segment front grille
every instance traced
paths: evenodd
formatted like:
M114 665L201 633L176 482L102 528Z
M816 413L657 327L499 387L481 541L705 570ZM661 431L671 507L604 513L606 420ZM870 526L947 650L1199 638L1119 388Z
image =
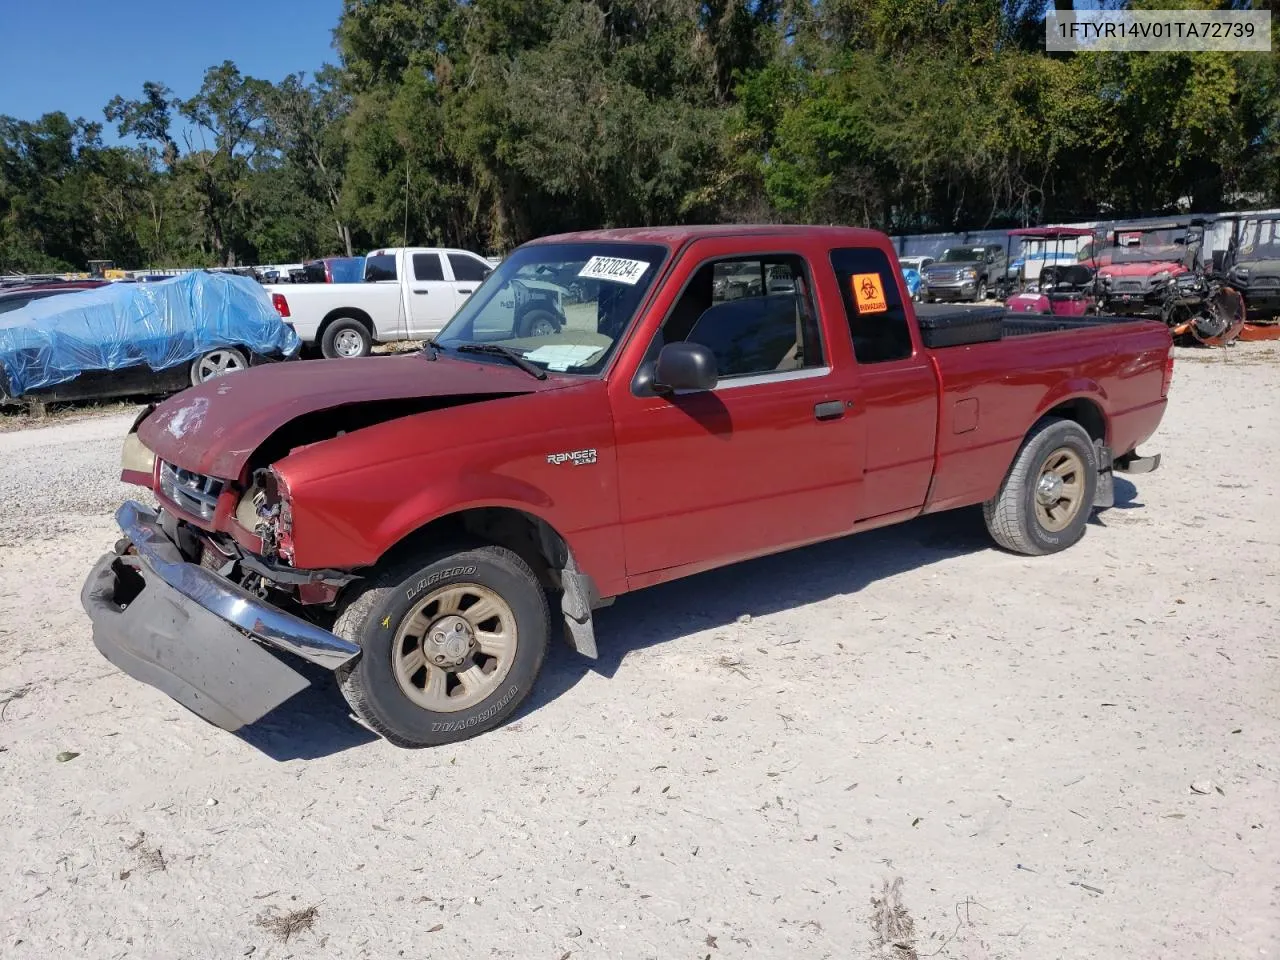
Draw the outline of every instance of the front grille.
M963 270L949 270L939 271L934 273L926 274L926 281L932 283L950 283L961 282L965 279Z
M213 521L218 499L226 486L226 481L185 470L162 460L160 466L160 492L175 505L187 513L207 521Z
M1113 282L1111 289L1118 293L1136 293L1143 292L1145 284L1142 280L1119 280Z

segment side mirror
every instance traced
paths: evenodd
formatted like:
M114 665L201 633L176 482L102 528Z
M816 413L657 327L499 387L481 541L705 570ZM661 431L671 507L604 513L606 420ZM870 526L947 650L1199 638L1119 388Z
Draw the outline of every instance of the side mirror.
M715 357L707 347L698 343L681 341L665 345L660 351L655 366L652 387L656 393L668 393L680 390L704 391L714 389L718 380Z

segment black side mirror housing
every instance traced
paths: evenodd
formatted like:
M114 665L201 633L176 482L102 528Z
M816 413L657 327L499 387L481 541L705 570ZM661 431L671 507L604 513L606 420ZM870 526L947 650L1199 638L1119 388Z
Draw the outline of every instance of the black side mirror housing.
M682 390L703 391L714 389L718 381L715 357L705 345L686 341L680 341L663 345L656 361L651 389L658 393L669 393Z

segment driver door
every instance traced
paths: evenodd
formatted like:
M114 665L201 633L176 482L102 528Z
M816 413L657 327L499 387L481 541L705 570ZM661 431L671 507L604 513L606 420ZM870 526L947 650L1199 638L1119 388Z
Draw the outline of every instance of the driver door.
M628 575L636 586L813 541L853 529L862 477L863 424L853 405L856 378L848 368L832 370L825 318L819 317L809 261L796 253L750 253L749 240L699 241L687 255L699 262L656 335L634 380L618 384L613 399L621 518ZM716 356L720 380L712 391L661 396L646 387L645 373L663 344L679 340L702 343Z

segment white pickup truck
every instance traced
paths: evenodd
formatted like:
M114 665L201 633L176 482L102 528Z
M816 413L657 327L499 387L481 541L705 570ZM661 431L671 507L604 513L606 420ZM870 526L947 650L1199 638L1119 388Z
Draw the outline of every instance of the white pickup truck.
M317 346L326 358L365 356L376 342L423 339L439 331L491 271L494 264L467 250L434 248L382 248L371 252L365 257L364 282L336 284L273 284L263 285L278 313L295 331L306 346Z

